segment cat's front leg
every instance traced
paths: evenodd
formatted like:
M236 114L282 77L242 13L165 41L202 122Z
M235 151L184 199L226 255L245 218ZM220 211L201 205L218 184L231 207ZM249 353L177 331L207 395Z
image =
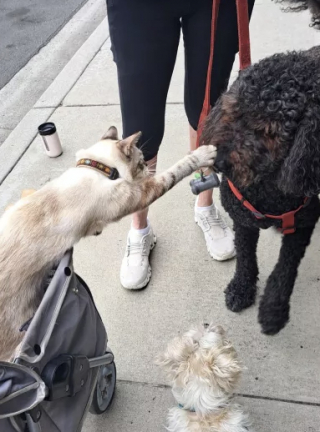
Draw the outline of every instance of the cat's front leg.
M170 172L175 172L175 175L178 176L177 182L181 180L195 171L201 168L212 167L214 163L216 157L217 151L215 146L209 145L207 146L202 146L197 149L186 156L180 161L167 170ZM176 183L172 185L173 187ZM162 173L165 174L166 172Z
M212 145L202 146L188 155L164 172L153 177L146 177L136 184L132 190L129 197L122 204L122 216L124 216L147 208L152 203L163 195L184 178L201 168L208 167L212 167L213 165L216 154L216 148ZM116 192L119 197L119 204L121 200L120 198L124 193L128 194L128 184L124 183L125 184L120 184Z
M195 171L201 168L212 167L216 156L216 149L212 144L207 146L202 146L197 149L186 156L166 171L153 177L147 177L142 180L141 185L141 190L147 192L150 184L155 187L147 197L148 205L161 196L186 177Z
M101 234L105 226L106 225L104 221L100 220L102 221L97 220L99 221L94 221L93 223L89 225L87 230L84 235L85 237L88 236L97 236Z

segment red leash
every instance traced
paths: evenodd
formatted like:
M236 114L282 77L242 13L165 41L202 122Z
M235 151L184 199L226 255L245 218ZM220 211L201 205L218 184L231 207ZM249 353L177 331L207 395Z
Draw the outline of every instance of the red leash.
M249 17L248 4L247 0L236 0L237 10L238 30L239 50L240 66L240 70L243 70L251 65L251 55L250 42L249 21Z
M197 142L196 147L199 147L200 139L203 129L204 122L210 111L211 107L210 103L211 83L213 63L215 39L218 17L220 2L220 0L213 0L212 10L211 29L210 54L206 80L205 95L202 110L200 115L197 133ZM249 19L248 4L247 0L235 0L237 9L238 34L239 46L240 70L244 69L251 65L250 41L249 26Z

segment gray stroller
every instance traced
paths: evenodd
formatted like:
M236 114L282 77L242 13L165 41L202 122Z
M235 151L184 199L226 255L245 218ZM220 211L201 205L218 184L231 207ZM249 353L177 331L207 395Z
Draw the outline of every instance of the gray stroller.
M19 356L12 363L0 361L0 432L77 432L81 431L88 410L96 414L101 414L109 407L114 394L116 382L116 371L113 354L107 347L107 334L88 287L82 279L74 273L72 261L72 251L68 251L64 256L54 273L42 301L33 318L20 329L25 332Z

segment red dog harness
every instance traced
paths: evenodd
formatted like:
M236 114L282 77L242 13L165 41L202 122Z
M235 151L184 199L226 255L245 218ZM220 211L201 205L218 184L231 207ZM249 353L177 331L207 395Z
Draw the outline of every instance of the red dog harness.
M282 221L282 226L278 229L281 233L285 235L294 233L296 229L295 224L295 217L296 213L309 204L311 198L306 197L304 200L304 203L295 210L285 213L281 215L277 215L263 214L254 208L243 196L230 180L228 180L229 187L235 196L241 203L244 207L248 209L259 220L267 218L274 219Z

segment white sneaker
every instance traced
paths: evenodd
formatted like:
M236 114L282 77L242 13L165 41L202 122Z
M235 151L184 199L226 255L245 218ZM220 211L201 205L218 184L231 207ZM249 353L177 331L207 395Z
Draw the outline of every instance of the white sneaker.
M140 289L145 287L151 279L151 267L149 263L149 256L156 243L156 238L150 225L149 233L143 235L130 229L127 240L126 252L122 262L120 274L120 280L123 287L127 289Z
M221 216L220 213L214 204L201 210L196 203L195 210L195 221L202 230L204 234L208 252L213 259L220 261L227 260L233 258L236 254L234 243L234 237L233 233Z

